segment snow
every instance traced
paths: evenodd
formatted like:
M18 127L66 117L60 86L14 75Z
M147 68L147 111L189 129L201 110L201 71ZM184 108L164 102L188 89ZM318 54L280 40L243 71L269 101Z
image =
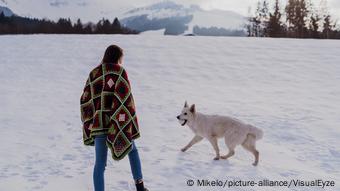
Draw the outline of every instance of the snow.
M209 28L211 27L215 27L228 29L235 30L243 30L246 22L246 18L234 12L230 11L213 10L207 11L201 10L197 10L194 14L193 20L189 23L189 27L188 32L192 32L194 27L196 26Z
M340 68L339 41L310 40L210 37L107 35L20 35L18 36L0 36L0 52L0 106L1 135L0 150L0 190L22 191L93 190L92 181L92 172L94 161L94 147L83 146L79 106L79 98L89 71L98 64L106 47L112 43L120 45L125 51L125 67L128 72L136 102L142 137L136 141L142 161L145 183L150 190L168 191L173 190L185 191L189 190L251 190L264 191L272 188L256 187L223 189L219 187L188 187L185 182L189 179L204 179L281 180L301 179L306 180L322 179L336 181L336 186L327 190L340 190L340 129ZM181 127L176 118L186 99L190 104L195 103L198 111L209 114L221 114L235 117L263 129L264 137L257 145L260 152L260 162L258 167L252 167L253 157L239 146L235 156L228 160L213 161L214 150L206 140L194 146L185 153L179 151L194 135L187 127ZM128 159L116 162L109 158L106 170L106 190L134 190ZM325 190L320 188L275 188L275 190ZM222 140L219 143L222 154L227 152Z
M4 16L5 16L9 17L13 15L13 13L10 9L5 6L1 6L1 3L0 6L0 14L2 14L3 12Z
M123 14L125 15L122 16L129 17L134 17L143 15L147 15L148 20L157 19L161 19L175 17L184 17L188 15L189 9L183 6L184 5L177 4L171 1L163 1L158 3L157 3L147 6L133 9Z
M158 36L163 35L164 35L165 29L161 29L159 30L151 30L140 33L140 35L144 35L151 36L160 35Z
M208 28L212 27L223 28L229 30L243 30L246 22L246 18L238 13L232 11L218 10L204 10L196 5L192 5L188 7L169 1L164 1L152 5L131 10L122 15L123 20L140 16L146 15L149 20L157 19L172 18L181 17L192 16L193 19L188 23L188 28L185 32L185 34L193 34L193 28L196 26Z

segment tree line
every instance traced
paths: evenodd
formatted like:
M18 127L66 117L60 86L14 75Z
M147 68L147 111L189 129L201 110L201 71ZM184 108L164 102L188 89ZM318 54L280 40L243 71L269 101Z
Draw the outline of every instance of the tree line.
M116 17L111 23L108 19L104 19L104 18L95 24L93 23L89 23L83 24L79 18L76 23L72 23L70 19L60 18L57 22L45 19L35 19L23 17L18 16L14 15L10 17L6 17L2 11L0 14L0 34L138 34L139 32L135 30L130 29L121 25L120 21Z
M251 9L249 11L248 22L246 26L247 36L264 37L310 38L331 39L340 39L340 30L338 27L336 22L328 11L326 0L321 0L320 4L316 9L311 0L288 0L287 4L284 7L280 5L279 0L275 0L275 1L271 11L268 0L258 1L255 12L252 16Z

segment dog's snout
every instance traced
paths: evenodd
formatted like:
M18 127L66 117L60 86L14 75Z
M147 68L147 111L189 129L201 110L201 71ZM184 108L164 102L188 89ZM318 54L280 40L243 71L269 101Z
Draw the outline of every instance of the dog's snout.
M180 119L180 116L179 115L175 118Z

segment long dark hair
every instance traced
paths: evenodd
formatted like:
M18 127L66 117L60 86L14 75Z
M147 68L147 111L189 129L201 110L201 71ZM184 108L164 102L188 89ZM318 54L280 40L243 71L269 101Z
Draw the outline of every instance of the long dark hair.
M103 63L111 63L118 64L119 59L123 56L123 49L116 45L110 45L106 50L104 56L102 60Z

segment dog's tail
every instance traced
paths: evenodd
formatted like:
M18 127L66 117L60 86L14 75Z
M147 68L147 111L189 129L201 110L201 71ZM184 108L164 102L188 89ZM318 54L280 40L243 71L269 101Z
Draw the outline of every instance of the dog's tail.
M259 140L263 138L263 131L260 129L256 127L249 125L249 130L251 134L255 135L257 141L258 140Z

